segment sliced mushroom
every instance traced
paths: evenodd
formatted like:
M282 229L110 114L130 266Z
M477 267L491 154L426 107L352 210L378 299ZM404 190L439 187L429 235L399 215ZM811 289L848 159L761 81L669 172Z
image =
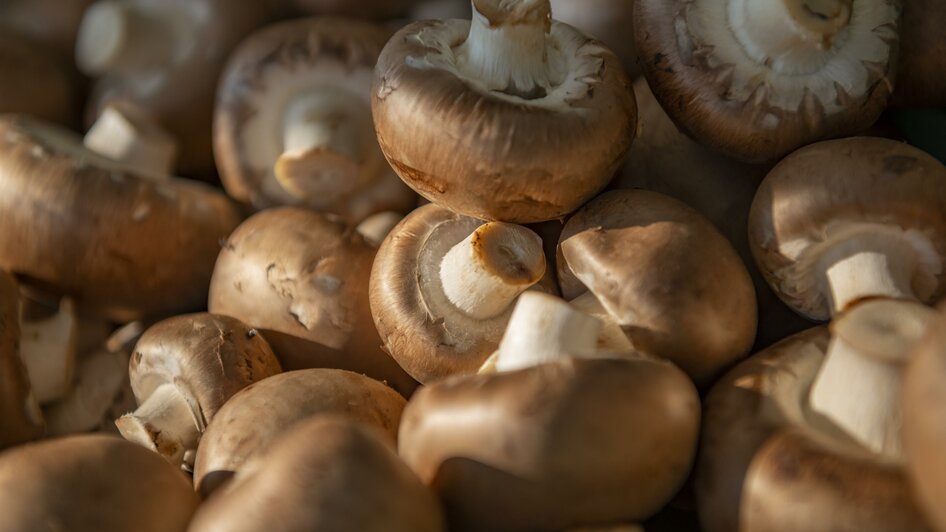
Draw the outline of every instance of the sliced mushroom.
M64 64L50 51L18 35L13 31L3 28L4 22L3 10L5 3L0 9L0 79L4 80L0 85L0 113L19 113L26 114L65 125L72 125L77 119L76 83Z
M823 142L799 150L778 164L761 184L750 212L750 247L763 274L781 299L808 319L824 320L862 300L875 297L908 298L930 303L945 292L943 263L946 256L946 167L926 153L899 142L878 138L860 137Z
M870 126L880 116L893 89L893 77L899 38L899 3L884 0L710 0L695 2L688 0L634 0L634 38L645 76L668 114L688 134L700 142L731 157L753 161L772 161L802 146L823 139L854 134Z
M352 372L332 369L310 369L284 373L263 380L248 387L235 395L221 408L201 439L197 452L194 473L194 484L197 490L205 496L219 487L243 467L250 458L268 447L282 434L301 421L319 414L341 414L353 420L377 427L391 443L396 441L397 429L405 401L403 397L382 383Z
M897 68L896 85L891 103L895 106L938 108L946 107L946 84L943 74L946 69L946 42L941 33L946 23L946 4L937 0L903 0L903 17L901 26L900 50Z
M3 516L3 529L12 531L67 530L77 532L123 532L131 530L143 532L183 532L200 501L189 485L185 476L157 456L138 446L115 437L98 435L83 435L62 438L25 446L5 452L0 457L0 512Z
M196 515L190 527L191 532L227 531L232 532L268 530L275 526L281 531L350 532L378 531L397 532L433 532L445 530L439 501L398 457L390 441L375 428L342 417L319 415L301 422L276 440L265 452L251 458L234 478L225 492L212 498Z
M195 452L201 435L226 401L236 393L253 383L281 372L278 361L264 338L254 329L233 318L204 313L169 318L149 328L142 336L135 347L129 366L131 385L139 405L136 411L124 415L116 421L118 429L125 438L160 454L175 465L182 465L186 454Z
M43 416L32 390L28 373L19 355L20 339L19 308L19 293L16 281L11 275L0 270L0 450L41 437L44 432L44 421Z
M637 78L641 73L634 47L634 42L631 36L633 15L633 0L550 0L555 19L572 26L587 34L600 40L618 56L631 79Z
M427 199L463 215L489 220L528 223L563 217L599 192L612 177L630 145L635 130L636 110L627 77L613 53L568 25L551 22L549 0L510 2L495 0L473 0L473 22L455 20L415 22L400 31L387 43L376 68L372 107L379 140L386 157L404 181Z

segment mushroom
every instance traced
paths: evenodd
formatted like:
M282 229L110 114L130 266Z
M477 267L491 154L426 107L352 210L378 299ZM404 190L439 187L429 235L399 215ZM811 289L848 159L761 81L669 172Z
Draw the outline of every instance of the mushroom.
M640 74L640 69L637 64L637 55L634 48L634 42L630 35L633 18L633 0L551 0L551 7L556 19L600 40L618 56L631 79L637 78Z
M0 22L0 79L5 80L0 85L0 113L22 113L66 125L71 125L77 120L76 82L66 68L52 52L8 30L2 29L3 22ZM3 13L4 5L0 7L0 21L4 20Z
M382 211L366 218L356 226L356 230L365 240L369 244L373 247L378 248L390 232L403 220L404 216L399 213L391 211Z
M95 78L87 114L93 120L112 102L133 103L174 136L181 145L179 168L184 175L205 176L212 174L214 169L211 128L216 85L228 55L242 38L265 21L268 15L263 2L233 2L225 0L98 0L86 11L80 26L76 46L76 61L82 73Z
M382 151L401 178L422 196L459 214L489 220L530 224L567 215L603 189L621 163L635 132L636 110L628 79L615 55L599 43L567 25L551 21L549 0L473 0L473 22L455 20L415 22L399 31L386 45L376 68L371 106Z
M331 217L303 209L286 207L263 211L251 217L233 232L219 256L210 286L209 301L210 312L234 317L259 330L272 346L285 370L321 367L349 369L384 381L403 394L409 395L418 384L381 348L381 341L372 321L367 294L371 267L376 251L350 227Z
M27 303L21 299L20 324L20 356L26 368L32 387L32 392L39 404L48 404L65 396L72 388L76 356L78 351L78 322L73 302L66 297L60 304L57 312L51 316L34 320L26 319L23 315L23 308Z
M255 330L233 318L204 313L169 318L147 329L136 345L129 366L131 385L139 405L136 410L119 418L116 424L123 437L160 454L175 465L181 466L186 455L195 453L202 433L231 396L255 382L279 373L281 368L266 340Z
M114 321L124 322L143 317L196 309L204 305L214 261L220 249L220 242L237 224L240 216L235 207L222 193L200 184L172 178L157 181L84 149L74 135L53 126L21 116L0 117L0 235L0 267L25 277L32 284L52 287L74 297L80 311L92 310Z
M880 116L893 89L893 77L899 38L899 2L884 0L678 0L634 0L634 40L645 76L667 112L683 131L701 143L728 156L750 161L772 161L802 146L822 139L851 135L871 125Z
M374 530L392 532L433 532L445 530L439 501L398 457L392 445L378 429L339 416L319 415L301 422L281 436L264 452L250 459L222 493L213 497L198 512L189 528L191 532L248 532L278 528L281 532L300 531L362 532Z
M232 397L218 412L201 439L197 452L194 473L194 486L204 496L215 490L236 473L256 454L269 447L281 435L300 422L313 416L325 414L338 414L378 428L392 444L396 441L397 429L405 403L404 398L384 384L359 374L337 369L309 369L279 374L249 386Z
M696 449L700 414L698 393L686 375L670 362L632 353L610 355L596 351L599 322L551 295L530 292L520 297L499 350L478 375L452 377L420 389L405 409L399 434L399 453L428 486L435 490L444 501L451 530L560 530L571 527L612 524L646 518L666 504L687 478Z
M749 225L750 246L761 271L778 295L795 311L812 320L824 320L862 300L879 297L914 299L930 303L946 291L943 281L943 264L946 248L946 167L926 153L900 142L878 138L860 137L823 142L798 150L778 164L760 185L750 212Z
M397 177L386 162L378 145L371 116L370 92L373 69L380 52L391 33L386 27L364 21L323 17L277 23L251 34L232 54L221 80L215 113L214 142L215 154L223 183L232 196L259 209L276 205L297 205L342 216L353 225L369 215L384 210L409 211L417 197Z
M8 29L5 33L11 32L20 34L45 47L53 49L62 57L72 60L78 29L83 13L94 0L4 0L0 6L0 26ZM39 85L23 84L33 91L38 90ZM7 79L5 75L0 78Z
M115 437L99 435L84 435L67 437L24 446L3 453L0 457L0 505L5 531L68 530L72 532L165 532L184 531L200 501L184 476L159 457L135 445Z
M786 339L742 362L714 386L705 400L702 442L695 479L695 491L702 527L709 532L740 530L778 531L783 530L925 530L925 525L911 499L904 472L897 462L869 450L811 407L809 392L832 342L826 327L815 327ZM865 339L883 337L882 320L864 323ZM872 398L862 395L857 398L870 402Z
M31 383L25 366L19 355L20 331L18 312L19 293L15 278L0 269L0 450L18 444L41 437L44 431L44 421L42 413L31 389Z
M717 374L747 353L753 344L757 320L755 296L748 272L731 245L708 220L679 201L656 193L639 190L619 190L605 193L586 205L569 220L561 236L558 268L563 294L580 308L604 321L603 344L611 349L633 349L676 362L700 387L711 383Z
M116 406L121 406L125 396L125 389L128 379L129 355L124 351L111 351L101 346L79 356L72 388L69 393L60 399L44 407L44 415L46 419L46 437L57 436L107 429L105 419ZM130 407L134 408L134 399L132 398ZM106 420L111 424L114 418Z
M83 145L91 151L124 165L140 173L153 174L156 179L162 179L171 175L178 148L176 140L151 120L140 110L129 104L111 104L106 106L96 121L83 138Z
M946 4L937 0L903 0L903 17L901 25L900 50L897 69L896 84L891 104L897 106L936 108L946 107L946 83L943 78L943 73L946 68L946 44L941 33L946 23Z
M500 222L484 222L454 213L442 207L431 204L416 209L393 230L381 245L372 269L369 296L375 324L387 351L413 378L424 384L450 375L474 373L498 346L517 297L540 280L546 272L546 262L541 238L526 227Z

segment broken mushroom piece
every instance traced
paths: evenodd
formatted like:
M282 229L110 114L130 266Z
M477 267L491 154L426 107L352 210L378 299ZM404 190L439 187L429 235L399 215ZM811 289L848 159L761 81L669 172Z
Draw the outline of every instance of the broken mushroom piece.
M0 80L4 80L0 85L0 113L20 113L55 122L65 126L73 125L79 119L77 109L79 105L76 96L76 83L66 66L51 52L20 36L15 32L2 28L4 22L2 13L4 5L0 9Z
M703 431L694 489L702 527L709 532L740 530L770 531L815 529L824 530L926 530L923 520L912 501L903 467L853 441L836 425L810 407L809 392L825 360L830 338L827 328L817 327L792 336L757 354L730 371L711 390L704 403ZM755 514L750 518L751 528L746 528L747 513ZM859 377L851 375L843 384ZM871 397L859 396L867 402Z
M0 450L41 437L44 432L44 421L42 412L31 389L31 383L25 366L20 357L19 291L15 278L0 269Z
M195 453L201 435L227 400L236 393L253 383L279 373L281 368L266 340L255 330L233 318L204 313L171 318L158 323L147 330L135 346L129 366L131 385L139 405L135 411L124 415L115 422L123 437L158 453L175 465L183 465L185 455Z
M201 184L174 178L156 181L87 150L75 135L59 128L21 116L0 117L0 235L0 267L21 275L31 283L55 288L74 298L79 310L92 310L115 322L127 322L137 318L198 309L204 305L214 261L220 249L220 243L238 223L239 214L233 203L222 193Z
M571 527L598 525L640 520L658 511L679 490L688 475L696 450L700 411L696 390L686 375L670 362L632 353L610 355L596 352L597 321L553 296L530 292L520 297L498 354L478 375L453 377L419 389L405 410L399 434L399 454L444 501L451 530L560 530Z
M635 79L641 74L632 36L631 38L634 0L551 0L551 8L556 20L568 24L601 41L618 56L630 78Z
M84 435L61 438L24 446L0 454L0 506L5 530L20 532L44 530L68 530L72 532L184 532L192 515L198 507L199 499L187 482L186 477L159 457L138 446L112 436Z
M916 299L921 302L932 302L945 292L943 263L946 256L946 168L930 155L900 142L878 138L859 137L818 143L799 150L780 162L760 185L749 216L750 246L762 273L778 295L793 309L811 320L824 320L862 300L877 297Z
M867 128L880 116L891 93L899 39L899 2L884 0L668 0L634 0L634 38L645 76L666 111L682 130L700 142L731 157L752 161L772 161L806 144L828 138L849 135Z
M558 263L559 279L565 298L578 298L572 303L604 320L607 349L633 349L676 362L700 387L709 384L717 374L747 353L753 344L757 320L755 294L747 270L731 245L708 220L679 201L648 191L617 190L605 193L586 205L569 220L561 236Z
M259 209L276 205L297 205L342 216L349 224L356 224L369 215L383 210L410 211L417 197L399 179L386 162L377 143L370 107L371 83L375 62L391 31L385 27L361 20L323 17L289 21L269 26L246 38L229 59L218 92L214 133L215 154L223 183L232 196Z
M614 175L633 139L637 113L627 77L613 53L568 25L551 21L549 0L473 0L473 22L456 20L415 22L400 31L387 43L376 68L372 105L379 140L386 157L403 180L424 197L455 212L480 219L530 224L564 216L598 193Z
M339 416L319 415L301 422L281 436L266 450L250 459L236 475L225 492L215 496L201 508L190 525L189 532L252 532L277 528L284 532L355 532L374 531L397 532L438 532L445 529L439 501L398 457L390 441L375 428Z
M425 205L412 212L392 231L382 244L373 265L369 292L372 314L386 351L413 377L423 384L451 375L473 373L497 347L518 296L541 279L547 270L541 237L525 227L501 222L487 223L460 215L435 205Z
M284 373L262 380L237 393L221 408L201 439L197 452L194 473L194 487L204 496L210 494L237 472L256 454L269 447L282 434L301 421L316 415L337 414L378 428L392 444L396 441L398 426L406 400L396 392L378 381L349 371L330 369L310 369Z

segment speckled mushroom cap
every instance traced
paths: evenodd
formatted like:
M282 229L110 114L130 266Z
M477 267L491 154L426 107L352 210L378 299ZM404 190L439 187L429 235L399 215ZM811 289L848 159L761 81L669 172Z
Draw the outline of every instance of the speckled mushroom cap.
M303 420L319 414L340 414L354 420L377 427L392 443L396 441L399 421L406 401L396 392L379 382L359 374L336 369L310 369L279 374L249 386L232 397L217 414L200 441L194 469L194 484L198 491L205 495L216 489L235 472L239 471L254 454L266 448L291 427Z
M704 403L703 431L695 479L695 493L702 527L709 532L741 530L748 511L753 512L754 530L798 530L813 527L825 530L923 530L922 518L911 501L905 475L900 468L873 455L849 439L833 424L810 409L808 399L810 387L823 362L829 339L827 327L816 327L790 337L753 356L725 375L711 390ZM852 478L850 483L836 484L833 479ZM805 522L816 515L819 521Z
M63 62L48 50L2 27L0 21L0 79L5 80L0 85L0 113L20 113L66 125L71 125L77 121L79 104L75 94L75 81ZM2 18L2 8L0 8L0 18Z
M587 289L592 292L638 350L669 359L678 364L699 385L708 385L718 373L747 353L752 346L757 322L755 293L748 272L731 245L708 220L679 201L653 192L638 190L619 190L605 193L583 207L566 224L559 243L559 279L566 297L573 298Z
M830 302L823 289L824 280L819 273L818 263L830 242L859 227L876 234L888 233L909 242L916 256L916 266L912 275L912 291L922 302L934 301L945 291L943 262L946 255L946 167L926 153L900 142L878 138L857 137L818 143L799 150L780 162L760 185L750 213L749 226L750 246L762 273L779 296L797 312L813 320L825 320L831 316Z
M19 319L19 291L15 278L0 269L0 450L18 444L41 437L44 431L43 415L31 391L31 385L27 371L19 355L20 332Z
M224 194L204 185L181 179L156 180L139 175L83 148L75 134L24 116L0 116L0 235L0 266L31 281L73 295L80 306L119 322L198 309L205 304L207 289L220 243L240 221L236 207Z
M385 381L402 393L409 394L417 385L392 358L381 349L382 344L372 320L368 299L369 278L376 251L354 229L331 217L299 208L284 207L263 211L250 218L236 229L226 243L218 259L210 287L209 312L235 317L262 332L287 370L320 367L348 369Z
M602 190L620 164L635 133L636 110L629 82L616 56L604 46L567 25L548 21L548 0L522 3L522 9L504 18L494 0L474 0L474 7L491 13L484 24L518 24L520 19L542 17L543 2L547 37L546 62L554 73L549 87L522 94L517 85L494 91L456 63L470 30L470 22L457 20L416 22L402 29L391 39L380 56L376 70L372 106L380 144L389 162L402 179L425 198L466 216L517 223L530 223L563 217Z
M15 532L46 530L67 530L77 532L123 532L131 530L146 532L183 532L199 503L199 499L182 473L157 455L139 446L116 437L99 435L82 435L50 440L13 449L0 455L0 501L4 530Z
M666 361L634 356L623 359L565 359L507 373L455 377L421 388L405 410L399 434L399 454L444 501L451 530L561 530L572 526L616 523L646 518L667 503L687 477L694 457L699 429L699 400L693 385L677 367Z
M253 457L236 476L226 491L208 501L195 517L189 530L193 532L252 532L271 529L286 532L320 531L349 532L379 531L400 532L436 532L445 529L440 503L399 458L392 446L377 429L338 416L321 415L302 422L278 438L266 452Z
M879 117L891 93L899 39L900 0L833 0L829 1L795 0L762 3L751 0L635 0L634 17L635 41L645 76L670 117L689 135L708 146L735 158L756 161L774 160L806 144L823 139L853 134L871 125ZM782 28L793 28L807 37L776 42ZM767 45L780 50L778 54L765 49ZM752 38L762 39L764 45L753 44Z
M899 55L895 88L891 103L894 106L937 108L946 107L946 84L943 74L946 69L946 41L941 37L946 20L946 4L938 0L903 0L903 16L901 34L901 51Z
M315 90L339 90L363 101L364 112L370 116L370 91L374 67L381 49L392 33L387 27L360 20L320 17L284 22L268 26L246 38L231 56L218 89L214 131L215 155L224 185L232 196L257 208L279 205L298 205L343 216L350 223L357 223L368 215L385 210L409 211L413 206L416 196L404 186L386 163L376 141L368 116L370 134L359 149L365 154L355 177L346 182L323 183L319 188L323 191L301 199L284 188L274 174L274 166L283 150L285 118L293 101Z

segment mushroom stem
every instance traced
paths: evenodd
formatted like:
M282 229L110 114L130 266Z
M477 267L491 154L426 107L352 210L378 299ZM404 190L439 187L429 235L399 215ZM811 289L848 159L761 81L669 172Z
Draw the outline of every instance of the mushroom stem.
M468 38L457 52L458 67L465 75L482 83L489 89L528 99L543 98L554 84L549 64L547 39L551 28L551 9L549 0L472 0L473 14Z
M189 403L174 383L163 383L157 387L147 399L132 413L124 415L115 422L119 431L124 438L157 452L176 465L181 465L185 452L196 447L200 435L200 431Z
M404 217L402 214L391 211L384 211L372 215L365 219L356 227L356 231L370 244L374 247L378 247L391 231Z
M167 63L173 59L175 44L174 32L169 26L173 22L142 10L137 3L112 0L101 0L91 5L86 12L79 27L76 48L76 59L78 67L85 75L98 76L112 70L121 71L147 68Z
M618 323L613 319L611 314L605 309L598 298L590 290L570 301L571 305L581 311L599 320L601 325L597 343L599 351L622 352L633 351L633 346Z
M127 165L139 171L163 177L169 176L173 171L173 164L177 149L176 141L156 124L152 123L141 113L124 106L108 105L86 134L83 141L85 147L99 154Z
M851 16L853 0L730 0L729 10L730 27L747 54L758 63L767 65L775 71L789 75L810 73L822 68L827 52L832 47L832 41L848 23Z
M20 356L27 370L34 396L40 404L46 404L64 397L71 388L77 348L78 331L74 305L70 299L62 299L58 313L48 318L32 321L21 320Z
M365 158L365 148L375 135L368 102L344 88L322 87L295 99L287 108L284 121L283 140L283 152L277 160L274 170L277 180L284 189L297 198L321 201L346 194L359 185L360 166Z
M546 265L541 238L529 229L518 225L499 222L490 222L480 226L466 238L452 248L444 255L440 267L440 278L446 298L460 311L476 319L488 319L502 314L521 293L541 279L545 272Z

